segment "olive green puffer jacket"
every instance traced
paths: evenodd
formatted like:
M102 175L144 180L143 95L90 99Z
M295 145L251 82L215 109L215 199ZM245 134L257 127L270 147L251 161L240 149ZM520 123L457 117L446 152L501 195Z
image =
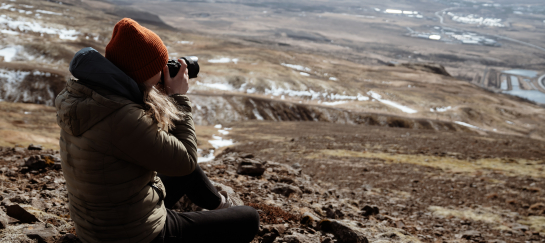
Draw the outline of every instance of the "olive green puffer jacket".
M155 238L163 228L166 217L166 210L159 195L160 191L165 192L161 180L156 176L157 172L170 176L182 176L191 173L197 165L197 156L196 137L191 114L191 106L188 98L182 94L172 96L186 115L183 120L175 122L175 128L168 132L158 130L157 123L146 115L142 105L136 103L110 90L96 87L92 89L74 79L67 82L67 86L57 97L55 101L58 125L62 128L60 136L60 146L62 167L69 195L69 206L70 214L76 225L76 233L83 242L148 242ZM154 183L160 190L155 190L150 186L150 182Z

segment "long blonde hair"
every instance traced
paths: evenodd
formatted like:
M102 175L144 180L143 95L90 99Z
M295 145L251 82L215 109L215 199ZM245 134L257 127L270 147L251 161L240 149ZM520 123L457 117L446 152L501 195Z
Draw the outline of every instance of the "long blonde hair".
M146 106L146 114L153 118L158 124L159 129L168 132L168 130L174 128L174 120L180 120L184 118L184 113L178 107L175 100L165 94L159 90L154 86L149 87L145 85L140 85L143 91L144 95L144 102Z

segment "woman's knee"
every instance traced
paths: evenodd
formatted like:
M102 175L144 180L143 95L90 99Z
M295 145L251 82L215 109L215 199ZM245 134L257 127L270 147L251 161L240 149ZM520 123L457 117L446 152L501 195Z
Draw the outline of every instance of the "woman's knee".
M240 214L239 215L243 218L245 223L244 224L246 227L246 232L248 233L248 237L251 237L250 241L256 235L259 229L260 219L259 214L255 208L247 206L238 206L240 207L235 207Z
M248 206L240 206L235 208L241 211L241 215L244 215L245 221L249 223L251 225L255 226L256 230L259 228L259 223L260 219L259 214L255 208Z

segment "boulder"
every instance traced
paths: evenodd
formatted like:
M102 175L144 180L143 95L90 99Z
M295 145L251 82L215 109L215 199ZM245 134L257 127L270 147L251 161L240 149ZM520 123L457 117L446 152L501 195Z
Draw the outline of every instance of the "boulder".
M35 144L30 144L27 149L30 150L43 150L43 146L38 144L34 145Z
M24 204L28 203L30 199L29 198L27 195L23 194L18 194L20 195L16 195L8 199L13 203L20 204Z
M371 216L373 216L379 214L379 209L378 207L373 205L374 206L367 205L362 208L362 215L366 217Z
M302 195L302 191L297 187L292 185L290 185L283 183L277 183L273 189L271 191L275 193L283 195L287 197L288 197L292 194Z
M331 232L338 239L340 243L368 243L369 241L357 226L350 224L350 222L345 222L337 220L332 220L324 219L319 223L319 227L326 232Z
M32 170L39 170L44 168L47 166L46 161L47 160L42 159L41 156L37 155L33 155L25 160L25 166Z
M254 176L258 176L262 175L265 171L265 169L262 163L258 161L250 159L243 159L245 160L241 161L238 167L237 172L238 174Z
M24 154L26 152L25 148L21 147L14 147L13 150L15 153L20 153Z
M469 231L465 231L460 234L462 239L471 240L479 238L481 235L482 234L478 231L474 230L467 230Z
M327 218L336 219L342 219L345 215L342 211L333 207L333 205L329 205L328 207L324 207L323 209L325 213Z
M7 215L14 218L18 220L22 223L29 223L40 222L40 220L34 215L30 213L23 208L21 207L17 204L13 204L13 205L6 206Z
M54 242L56 237L59 233L52 225L48 224L35 224L33 225L29 225L23 228L22 232L30 238L36 240L40 243L44 242Z
M317 227L318 222L322 219L317 215L311 211L306 211L308 212L303 213L301 219L301 224L310 226L314 228L315 227Z

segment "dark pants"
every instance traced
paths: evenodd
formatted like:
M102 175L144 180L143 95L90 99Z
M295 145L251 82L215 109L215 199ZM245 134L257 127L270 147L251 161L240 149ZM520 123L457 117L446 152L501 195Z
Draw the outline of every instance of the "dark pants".
M167 195L164 202L167 209L167 218L162 232L151 242L156 243L172 243L176 242L191 243L195 242L204 243L210 242L211 243L221 242L246 243L252 241L258 230L259 226L259 215L254 208L246 206L240 206L217 210L211 210L218 207L221 201L220 195L199 166L189 175L181 177L168 177L163 175L159 175L165 187ZM170 210L174 205L183 195L187 195L191 201L198 206L213 211L207 211L179 213Z

